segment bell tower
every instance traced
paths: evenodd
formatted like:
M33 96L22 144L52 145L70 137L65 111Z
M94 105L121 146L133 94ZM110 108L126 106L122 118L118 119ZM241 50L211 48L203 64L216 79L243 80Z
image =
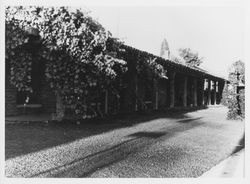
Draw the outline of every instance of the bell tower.
M160 53L160 57L164 58L165 59L170 59L170 52L168 43L166 39L164 37L164 40L162 41Z

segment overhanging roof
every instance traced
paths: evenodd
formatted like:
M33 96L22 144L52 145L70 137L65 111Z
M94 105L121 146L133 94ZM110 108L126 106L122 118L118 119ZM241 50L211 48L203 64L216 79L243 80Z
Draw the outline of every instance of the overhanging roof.
M157 58L157 62L165 67L181 70L179 71L183 72L194 73L198 75L203 76L203 77L213 79L227 81L227 79L212 74L205 70L195 66L191 66L185 65L181 63L173 62L175 61L165 59L159 56L157 56L151 53L134 48L134 47L123 44L124 49L128 49L129 50L137 53L143 55L155 58Z

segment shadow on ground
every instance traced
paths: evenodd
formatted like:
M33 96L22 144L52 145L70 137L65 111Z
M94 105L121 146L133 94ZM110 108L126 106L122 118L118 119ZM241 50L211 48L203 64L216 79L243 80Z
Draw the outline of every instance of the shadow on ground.
M201 119L203 117L199 117L197 118L188 118L181 120L176 121L182 123L187 123Z
M94 120L83 122L79 125L74 122L62 122L42 123L36 122L30 123L8 124L5 125L5 160L26 154L39 151L44 149L71 142L75 140L110 131L116 129L134 126L134 125L161 118L172 118L176 119L191 118L186 115L186 113L197 110L198 109L193 109L191 110L174 111L162 112L157 112L146 114L135 114L121 115L110 119ZM180 120L179 122L187 123L192 121L195 119L190 119L186 120ZM149 134L145 135L146 136L153 137L158 135Z
M174 136L179 133L193 128L199 126L203 124L203 122L193 122L186 126L185 130L181 124L173 128L169 128L161 131L147 132L149 131L136 132L125 137L131 139L125 140L125 141L106 149L86 156L72 161L60 166L49 169L31 176L32 177L92 177L92 174L97 171L122 161L132 154L136 154L137 152L141 151L151 145L162 140L163 141ZM118 177L125 177L121 172ZM177 160L182 158L181 157L179 156L174 158ZM180 150L176 150L180 155L186 153L180 153ZM126 173L126 178L131 174Z
M136 137L140 137L151 138L158 138L166 134L165 132L139 132L135 133L128 136Z
M245 148L245 132L244 134L240 140L238 144L233 151L232 154L236 153L242 149Z

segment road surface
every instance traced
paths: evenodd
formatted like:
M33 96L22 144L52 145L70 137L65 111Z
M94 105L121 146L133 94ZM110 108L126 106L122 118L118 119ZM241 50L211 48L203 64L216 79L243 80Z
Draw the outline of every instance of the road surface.
M132 126L116 129L96 135L76 140L72 142L25 155L20 156L6 160L5 173L6 177L198 177L231 155L231 154L237 146L244 133L244 122L240 121L232 121L226 120L227 108L220 106L210 108L187 113L179 117L162 117L136 124Z

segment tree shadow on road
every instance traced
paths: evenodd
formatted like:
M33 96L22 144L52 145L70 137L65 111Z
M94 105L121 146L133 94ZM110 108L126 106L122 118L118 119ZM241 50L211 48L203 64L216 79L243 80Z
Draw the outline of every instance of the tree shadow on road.
M42 123L31 123L9 124L5 124L5 159L8 159L49 148L52 147L71 142L75 140L80 139L99 134L122 128L131 127L143 123L159 119L166 118L166 122L170 119L177 119L190 118L186 113L198 110L196 109L190 109L192 110L179 111L157 112L145 114L130 114L117 116L112 118L108 118L96 120L91 120L83 122L79 125L76 124L76 122L67 121L59 123L60 122ZM188 119L186 120L181 120L178 122L191 122L197 119Z
M136 133L130 134L129 136L135 137L139 137L154 138L158 138L166 134L165 132L138 132Z
M203 118L201 117L197 117L199 118L188 118L176 121L182 123L187 123L201 119Z
M121 162L130 156L142 151L151 145L157 142L163 141L174 136L179 133L194 128L203 124L203 122L195 122L184 127L180 125L175 127L162 129L161 131L151 131L153 132L146 131L142 131L131 134L126 136L126 140L118 144L114 145L109 148L103 150L83 157L72 161L66 164L53 168L44 171L36 174L30 177L39 177L43 176L48 177L91 177L93 173L119 162ZM118 174L117 178L118 177L127 177ZM175 159L180 159L179 157Z

